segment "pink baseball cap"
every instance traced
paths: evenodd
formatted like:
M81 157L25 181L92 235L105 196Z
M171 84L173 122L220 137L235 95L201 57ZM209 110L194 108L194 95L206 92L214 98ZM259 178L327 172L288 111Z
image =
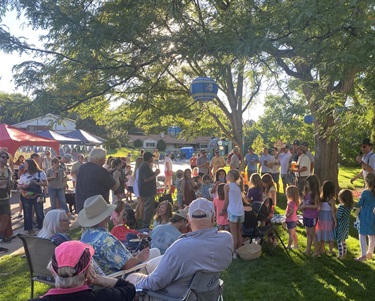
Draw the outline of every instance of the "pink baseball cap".
M89 266L92 258L94 254L94 249L89 245L83 243L79 241L72 240L63 243L57 246L52 257L52 267L55 273L61 277L66 278L75 276L85 271ZM58 273L58 269L64 267L70 267L75 269L76 271L72 276L66 275L61 275Z

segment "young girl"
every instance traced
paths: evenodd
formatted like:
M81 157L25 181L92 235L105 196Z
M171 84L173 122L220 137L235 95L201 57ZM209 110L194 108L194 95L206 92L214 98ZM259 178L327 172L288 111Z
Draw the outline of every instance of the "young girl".
M225 230L229 231L229 227L228 216L227 212L223 215L219 215L219 214L223 208L224 204L225 196L224 189L225 183L220 183L217 188L217 196L214 198L213 202L215 210L216 216L216 220L218 227L219 230Z
M288 245L287 249L292 249L292 242L293 244L293 249L298 249L298 237L296 233L296 228L298 219L297 216L297 210L299 205L299 201L300 201L298 188L294 185L293 185L286 187L286 195L288 200L285 217L286 217L286 225L288 230L289 236Z
M320 185L319 178L315 175L309 175L306 179L304 190L304 195L302 199L302 205L298 208L303 211L303 223L306 229L307 239L306 249L304 253L307 255L311 255L311 246L314 241L314 245L315 251L313 256L319 256L319 246L316 235L315 231L315 227L317 222L319 203L320 195Z
M374 249L375 241L375 216L373 212L375 205L375 173L368 173L365 178L365 183L366 189L362 193L360 197L359 201L357 205L360 209L359 216L359 236L361 253L361 257L359 257L355 260L361 261L365 261L367 259L372 259ZM367 251L367 255L366 252L367 244L366 240L366 236L368 236L369 243Z
M243 242L241 230L241 225L244 220L244 208L242 200L242 191L240 187L237 183L240 178L240 174L238 170L234 169L229 171L226 178L227 180L227 184L225 184L224 189L225 199L223 208L219 214L224 216L228 210L228 219L229 223L230 231L233 237L234 245L234 250L242 246ZM237 257L236 253L234 253L233 258L236 259Z
M263 202L263 198L262 183L260 175L257 173L255 173L250 176L249 188L246 196L248 201L251 202L252 209L253 211L258 212Z
M320 244L320 254L324 254L325 250L325 242L328 242L329 248L329 254L334 255L333 249L334 239L334 230L337 226L336 213L335 201L334 197L336 193L334 183L331 181L325 181L322 186L322 193L319 206L317 227L316 231L317 239Z
M116 209L112 212L111 216L110 220L111 219L115 227L117 225L121 225L125 224L124 218L123 217L125 210L125 205L123 201L119 200L116 203Z
M337 210L337 222L336 237L339 255L338 253L338 257L343 260L346 256L347 252L346 240L348 237L349 232L349 228L350 212L353 206L353 199L352 192L347 189L340 191L338 197L340 204Z
M213 195L213 198L215 198L217 193L217 188L220 183L226 183L226 171L223 169L221 168L217 170L215 176L215 181L213 186L211 190L211 194Z
M274 209L276 205L277 198L276 193L276 186L271 175L267 173L263 175L261 179L263 188L263 200L264 202L267 198L271 198L272 200L272 206L271 213L269 217L271 219L274 213Z

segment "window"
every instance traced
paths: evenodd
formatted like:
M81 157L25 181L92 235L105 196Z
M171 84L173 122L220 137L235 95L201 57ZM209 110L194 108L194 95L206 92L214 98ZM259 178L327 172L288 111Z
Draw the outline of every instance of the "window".
M145 148L155 148L156 147L156 143L154 142L145 142Z

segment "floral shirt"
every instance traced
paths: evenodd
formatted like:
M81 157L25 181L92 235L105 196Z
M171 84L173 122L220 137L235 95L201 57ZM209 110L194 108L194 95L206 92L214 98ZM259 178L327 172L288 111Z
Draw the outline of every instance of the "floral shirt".
M132 256L132 255L120 241L104 228L98 227L89 227L84 229L81 239L81 241L90 245L94 248L95 251L94 258L98 264L107 275L113 272L120 270Z

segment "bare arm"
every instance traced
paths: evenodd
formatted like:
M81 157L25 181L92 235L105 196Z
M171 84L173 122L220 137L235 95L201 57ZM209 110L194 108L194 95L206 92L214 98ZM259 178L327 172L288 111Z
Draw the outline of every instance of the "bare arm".
M224 187L224 204L223 208L220 213L220 215L225 215L225 213L226 213L229 202L229 193L230 189L227 183Z

